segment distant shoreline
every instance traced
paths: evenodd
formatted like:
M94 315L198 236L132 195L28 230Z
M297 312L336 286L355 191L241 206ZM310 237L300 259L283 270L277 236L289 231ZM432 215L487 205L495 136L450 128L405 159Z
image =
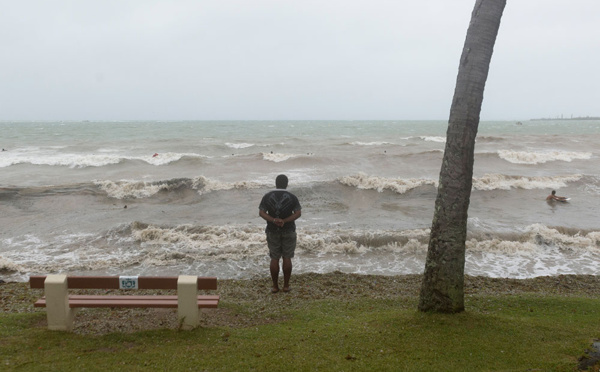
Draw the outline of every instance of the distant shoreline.
M530 119L530 121L545 121L564 120L600 120L600 117L596 116L594 117L589 116L585 117L582 117L562 118L538 118Z

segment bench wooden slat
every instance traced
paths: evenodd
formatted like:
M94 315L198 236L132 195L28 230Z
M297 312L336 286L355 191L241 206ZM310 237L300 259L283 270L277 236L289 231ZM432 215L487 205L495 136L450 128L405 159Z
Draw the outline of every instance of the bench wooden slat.
M178 303L177 298L164 299L163 296L135 296L138 298L132 299L133 296L82 296L87 298L76 297L74 298L69 297L69 307L74 308L105 308L109 307L130 308L178 308ZM218 308L219 296L198 296L197 303L199 308ZM45 297L34 303L34 307L46 307L46 302ZM160 297L156 300L154 297Z
M152 295L148 296L144 295L105 295L70 295L68 299L78 299L82 300L89 299L101 299L108 298L112 300L126 300L130 299L135 300L160 300L158 299L167 300L177 300L178 296L174 295ZM221 296L217 295L198 295L198 299L211 300L219 300Z
M119 276L67 276L67 283L69 289L119 289ZM178 276L138 276L138 289L177 289ZM198 277L198 290L217 290L217 277ZM30 276L30 287L33 288L43 289L46 276Z
M107 299L111 301L128 300L177 300L178 296L174 295L68 295L69 300L100 300ZM219 295L197 295L198 300L215 300L219 301L220 297ZM42 296L40 300L45 300L46 296Z

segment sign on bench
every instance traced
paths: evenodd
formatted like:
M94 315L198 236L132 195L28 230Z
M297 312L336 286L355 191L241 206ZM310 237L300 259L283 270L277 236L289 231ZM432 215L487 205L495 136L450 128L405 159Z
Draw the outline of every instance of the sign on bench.
M74 316L77 309L86 307L90 308L107 307L148 308L178 308L178 317L184 329L189 329L197 327L199 323L199 308L216 308L220 299L218 295L198 295L198 290L217 290L217 279L213 277L182 276L176 277L88 276L47 275L49 276L30 276L30 288L43 288L45 296L34 303L34 307L46 307L49 329L70 331L73 327ZM177 295L68 295L68 289L166 289L177 290Z
M122 289L138 289L138 277L136 276L120 276L119 279L119 288Z

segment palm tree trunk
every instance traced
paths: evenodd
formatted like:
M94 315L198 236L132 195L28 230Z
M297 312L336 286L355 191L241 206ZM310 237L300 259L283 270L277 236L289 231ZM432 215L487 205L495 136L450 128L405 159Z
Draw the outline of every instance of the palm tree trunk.
M484 90L494 46L506 0L477 0L472 15L460 61L458 76L450 114L445 151L442 164L423 281L420 295L419 310L450 313L460 312L464 310L464 280L465 250L468 210L472 185L475 139L477 133Z

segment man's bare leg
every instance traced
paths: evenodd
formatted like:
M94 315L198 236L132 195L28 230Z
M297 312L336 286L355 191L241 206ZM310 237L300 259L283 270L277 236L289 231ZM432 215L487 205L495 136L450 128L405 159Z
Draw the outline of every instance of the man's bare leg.
M270 271L272 279L273 285L272 289L272 293L275 293L279 291L278 281L279 271L279 259L271 259L270 267ZM285 258L284 261L285 263Z
M290 289L289 282L291 277L292 269L292 259L290 258L283 258L283 268L284 282L283 291L287 293Z

